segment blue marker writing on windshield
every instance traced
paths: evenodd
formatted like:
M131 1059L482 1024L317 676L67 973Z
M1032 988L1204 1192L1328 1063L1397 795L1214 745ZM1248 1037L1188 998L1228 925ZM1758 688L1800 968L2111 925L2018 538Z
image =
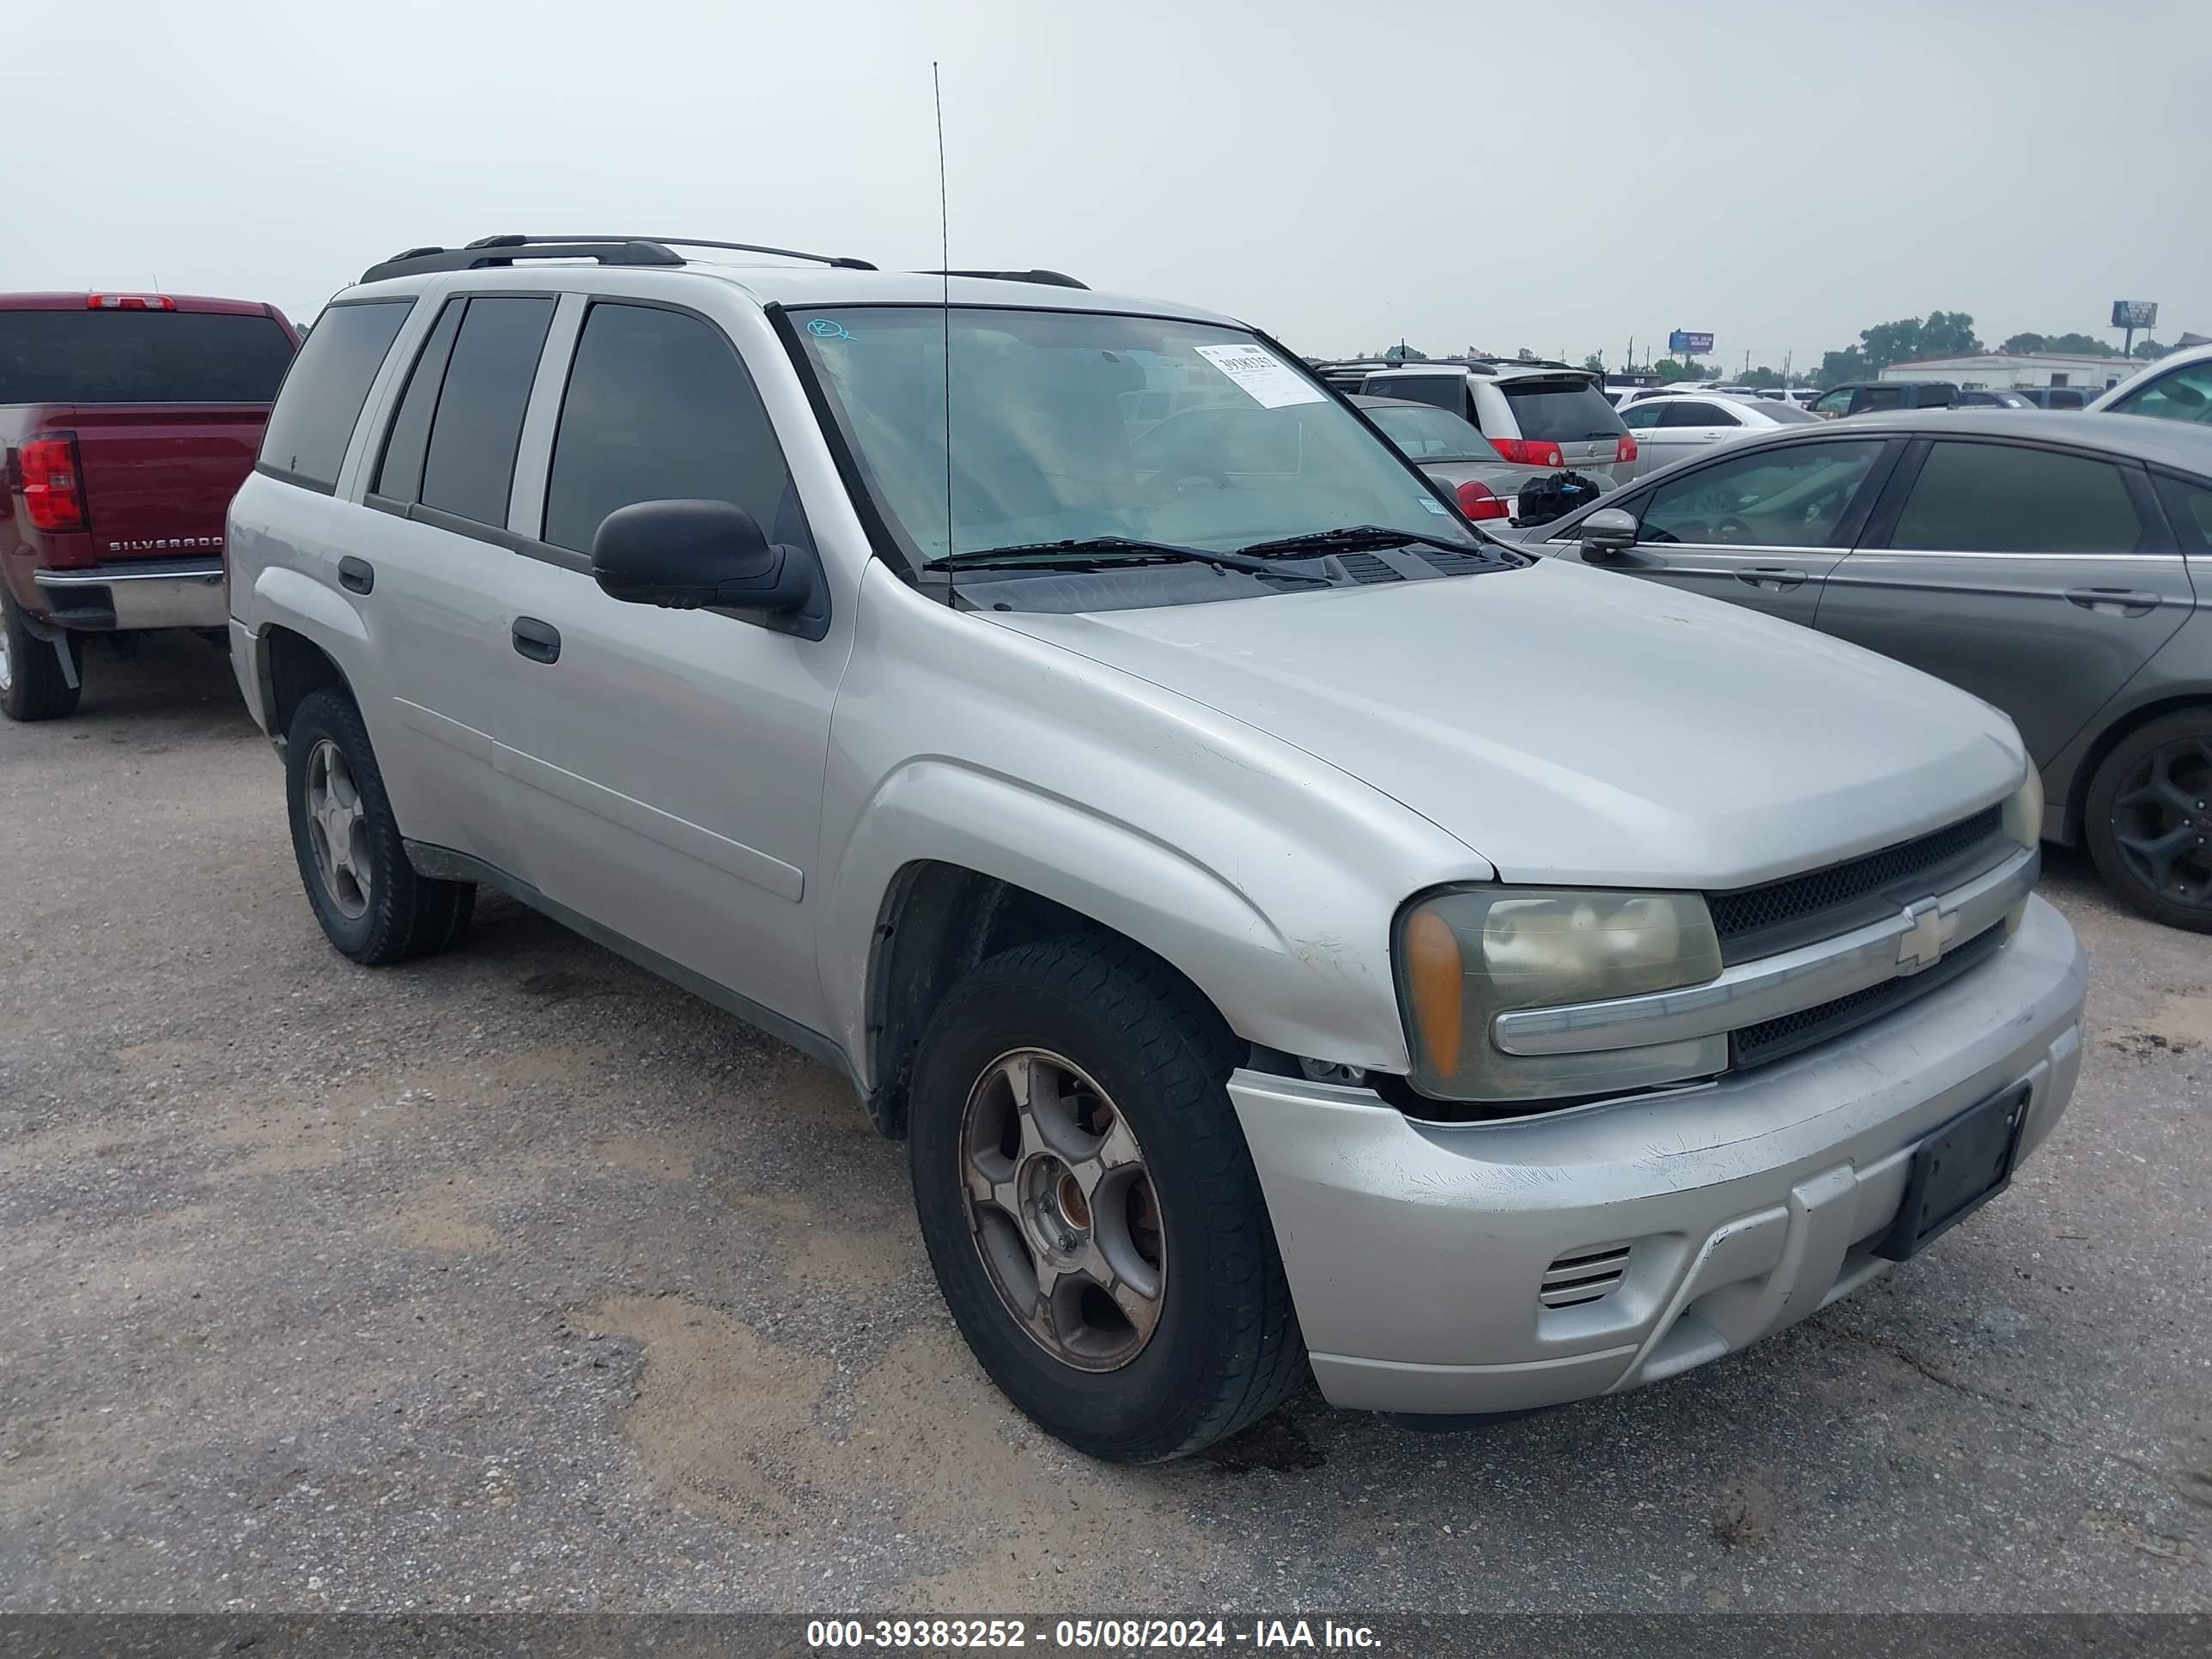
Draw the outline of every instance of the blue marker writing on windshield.
M806 325L809 332L817 337L850 341L854 337L842 323L831 319L817 318L810 321Z

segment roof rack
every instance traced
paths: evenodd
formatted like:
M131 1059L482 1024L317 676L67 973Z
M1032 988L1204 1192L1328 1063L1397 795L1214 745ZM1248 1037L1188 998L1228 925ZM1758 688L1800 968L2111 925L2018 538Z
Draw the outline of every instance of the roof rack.
M361 279L364 283L404 275L510 265L519 258L535 259L589 258L610 265L667 266L686 263L674 247L711 248L764 254L852 269L875 270L875 265L858 258L811 253L778 247L690 238L606 235L535 236L508 234L483 237L455 250L429 246L409 249L367 270Z
M1088 284L1066 274L1049 270L1033 269L1026 270L929 270L919 274L1028 283L1070 289L1088 290Z

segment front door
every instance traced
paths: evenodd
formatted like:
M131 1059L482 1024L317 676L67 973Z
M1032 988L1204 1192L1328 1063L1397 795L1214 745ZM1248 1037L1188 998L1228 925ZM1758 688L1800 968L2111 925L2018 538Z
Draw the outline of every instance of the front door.
M1741 448L1648 486L1622 505L1640 520L1638 544L1610 561L1607 567L1809 625L1815 617L1822 583L1850 544L1894 445L1870 437L1853 440L1814 439Z
M2195 605L2190 574L2140 467L2105 457L2000 440L1951 438L1914 443L1859 547L1831 574L1818 615L1819 629L1885 653L1973 692L2011 715L2037 764L2047 763L2175 632Z
M851 640L848 626L812 640L716 611L675 611L610 599L589 575L588 550L602 520L619 507L647 499L720 499L747 508L771 541L812 549L811 531L763 404L735 345L720 325L694 313L614 301L592 301L583 313L571 364L550 366L538 396L559 403L537 501L517 500L518 552L511 586L515 636L495 719L496 760L526 834L529 879L557 903L802 1026L823 1029L811 912L830 713ZM851 611L846 597L832 599L832 614Z

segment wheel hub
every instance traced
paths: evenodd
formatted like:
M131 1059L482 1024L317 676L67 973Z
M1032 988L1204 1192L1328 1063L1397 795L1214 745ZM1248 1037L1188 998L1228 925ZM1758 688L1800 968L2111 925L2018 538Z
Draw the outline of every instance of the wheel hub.
M2212 738L2185 737L2161 744L2142 757L2114 799L2112 827L2114 843L2131 875L2164 898L2191 906L2212 906Z
M1166 1282L1164 1231L1152 1179L1132 1129L1103 1091L1073 1063L1042 1049L1021 1049L1002 1055L985 1070L969 1094L962 1130L963 1190L971 1232L988 1276L1006 1311L1031 1339L1063 1363L1090 1372L1118 1370L1142 1352L1161 1317Z

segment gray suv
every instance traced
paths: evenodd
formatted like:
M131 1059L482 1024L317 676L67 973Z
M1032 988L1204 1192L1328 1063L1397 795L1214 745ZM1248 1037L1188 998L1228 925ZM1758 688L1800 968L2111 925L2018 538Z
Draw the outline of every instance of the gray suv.
M1960 410L1856 417L1845 425L1781 432L1667 471L1538 532L1531 546L1747 606L1897 658L1978 694L2011 715L2043 774L2047 839L2085 842L2112 890L2147 914L2172 926L2212 932L2212 429L2137 416Z
M2001 1190L2066 1109L2081 1056L2082 954L2063 918L2034 895L2039 796L2011 722L1981 702L1852 647L1797 651L1798 630L1490 541L1297 358L1242 323L1184 307L1006 277L902 274L657 239L498 240L395 257L331 303L290 374L230 520L230 630L240 684L278 749L306 898L335 948L372 965L451 945L487 884L816 1055L908 1152L921 1234L951 1313L995 1383L1048 1431L1103 1458L1186 1453L1255 1419L1311 1377L1339 1405L1446 1414L1518 1410L1644 1385L1745 1346L1907 1258ZM1212 384L1231 411L1164 444L1124 395L1148 383Z

